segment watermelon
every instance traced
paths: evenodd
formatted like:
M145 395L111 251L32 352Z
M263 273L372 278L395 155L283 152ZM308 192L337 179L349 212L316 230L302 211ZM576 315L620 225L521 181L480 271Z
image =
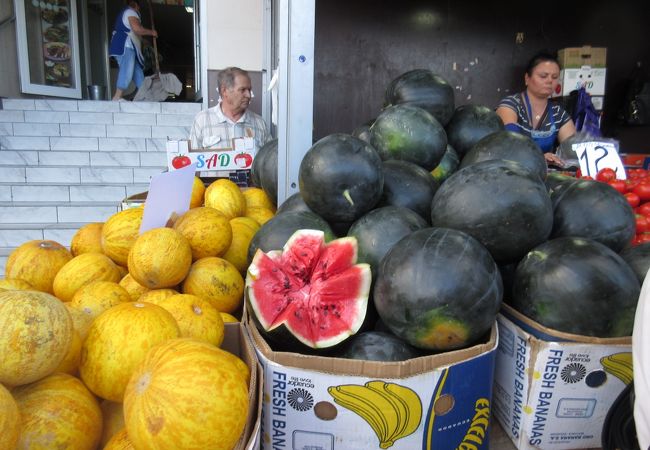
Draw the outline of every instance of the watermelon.
M547 175L547 165L543 153L537 144L531 138L520 133L504 130L492 133L479 140L465 155L460 164L460 169L474 163L487 160L501 159L510 160L518 162L533 172L538 174L543 181Z
M444 126L448 123L454 111L454 91L450 84L442 77L429 70L423 69L415 69L402 74L391 81L385 93L385 105L410 104L424 109L434 116L439 123Z
M492 160L472 164L455 173L443 183L434 196L432 204L432 226L457 229L468 233L485 245L496 261L500 264L519 261L528 251L549 238L553 224L553 214L551 202L544 183L537 174L531 172L517 162L505 160Z
M402 340L389 333L374 331L367 331L353 336L346 342L346 346L339 356L343 358L361 360L382 361L386 362L391 361L403 361L420 356L420 352Z
M251 179L254 185L262 188L273 203L277 204L278 150L278 138L269 141L260 148L255 156L251 169Z
M360 139L368 143L370 143L370 127L374 121L375 120L373 120L369 122L369 123L361 125L353 130L351 134L351 135Z
M635 273L640 284L642 284L650 267L650 243L646 242L647 243L642 243L632 247L628 247L622 250L619 254L629 265Z
M478 105L464 105L457 108L454 113L446 128L449 143L451 144L461 158L465 156L477 142L486 136L495 132L504 130L504 126L501 120L493 110L487 107Z
M397 242L382 259L373 293L375 305L381 319L395 335L417 348L436 351L443 351L466 347L480 340L492 327L501 304L503 289L502 282L498 267L489 253L478 241L462 231L442 228L425 228L414 232Z
M352 222L371 209L379 202L382 194L384 179L380 157L370 144L352 136L343 134L333 134L318 140L305 154L299 168L299 187L302 198L309 208L329 222Z
M452 146L448 144L445 152L442 159L438 165L430 172L439 185L449 177L449 176L458 170L459 164L459 158L457 153Z
M635 234L636 221L633 209L627 201L618 191L608 184L592 180L579 179L573 182L563 183L551 192L551 199L553 206L553 221L552 238L568 236L581 237L595 240L609 247L616 252L621 251L631 241Z
M336 238L328 223L322 218L316 214L310 211L290 211L277 214L268 221L258 230L249 244L248 253L248 261L251 262L258 248L264 251L281 250L287 241L296 230L303 229L314 229L324 231L327 241Z
M434 169L442 159L446 149L447 141L445 130L435 118L425 110L416 106L408 105L397 105L384 109L370 128L370 142L379 154L382 160L404 160L412 162L424 168L429 171Z
M246 281L246 297L253 320L262 333L272 341L284 347L294 345L298 348L326 349L339 344L358 331L364 321L371 280L370 267L366 264L356 264L357 250L356 239L349 237L341 238L326 243L324 232L315 230L299 230L290 237L282 250L267 252L257 251L247 272Z
M292 211L307 211L312 212L307 205L306 205L299 192L297 192L288 197L282 204L278 206L276 214Z
M604 338L631 335L635 310L640 291L640 284L634 272L622 258L607 246L593 240L574 237L562 237L545 242L529 252L519 263L515 272L511 305L522 314L547 327L563 332Z
M416 212L428 222L431 215L431 203L435 193L438 188L438 184L430 173L423 168L413 163L407 161L393 160L383 161L384 183L383 195L379 205L389 205L406 207Z
M574 177L560 172L548 172L545 181L548 190L550 194L551 193L565 183L571 183L578 180Z

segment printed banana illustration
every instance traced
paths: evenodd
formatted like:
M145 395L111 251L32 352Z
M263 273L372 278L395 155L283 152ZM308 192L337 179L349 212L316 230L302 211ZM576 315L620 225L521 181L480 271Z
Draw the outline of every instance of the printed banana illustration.
M352 411L364 419L371 427L379 439L381 449L386 449L392 446L396 440L412 434L419 426L422 414L422 408L420 400L417 394L407 387L382 381L371 381L363 385L348 385L332 386L327 389L332 396L336 403Z
M603 357L600 361L605 371L618 378L627 385L633 381L633 377L632 352L622 352Z

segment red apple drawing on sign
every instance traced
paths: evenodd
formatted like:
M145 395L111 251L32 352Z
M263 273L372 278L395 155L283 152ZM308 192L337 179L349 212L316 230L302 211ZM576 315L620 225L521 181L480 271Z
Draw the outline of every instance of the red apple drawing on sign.
M251 155L246 153L241 153L237 155L236 155L234 159L235 164L239 167L241 168L245 168L249 167L252 163L253 159Z
M175 157L172 159L172 165L175 169L179 169L183 167L187 166L191 164L191 160L188 156L184 155L180 155Z

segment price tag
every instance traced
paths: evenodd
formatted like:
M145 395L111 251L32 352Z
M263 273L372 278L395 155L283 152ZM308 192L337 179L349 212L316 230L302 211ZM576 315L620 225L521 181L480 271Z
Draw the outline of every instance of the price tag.
M616 173L617 179L626 179L626 173L621 159L614 144L610 142L580 142L572 145L572 149L576 154L579 161L581 174L595 178L598 171L604 168L612 168Z

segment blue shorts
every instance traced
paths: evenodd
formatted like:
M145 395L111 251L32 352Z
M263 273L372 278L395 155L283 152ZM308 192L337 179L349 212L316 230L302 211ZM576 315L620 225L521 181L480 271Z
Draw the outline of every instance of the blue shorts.
M136 59L136 54L134 49L129 47L125 47L123 55L114 55L114 57L118 63L119 69L116 86L119 90L125 91L129 86L132 79L136 86L138 89L142 85L144 78L143 68Z

